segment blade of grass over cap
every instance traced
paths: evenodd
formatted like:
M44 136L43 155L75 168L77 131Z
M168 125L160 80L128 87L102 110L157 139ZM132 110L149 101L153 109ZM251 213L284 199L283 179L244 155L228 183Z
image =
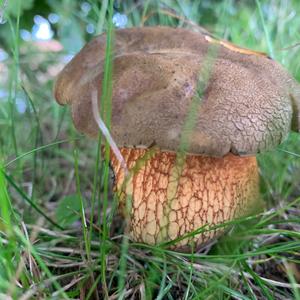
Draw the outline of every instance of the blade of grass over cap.
M110 0L108 6L107 33L105 53L104 70L103 80L102 85L102 93L100 101L100 106L101 108L100 115L106 126L109 131L111 127L111 112L112 90L112 81L113 49L113 24L112 20L113 14L113 7L114 1ZM102 206L102 232L100 238L101 242L102 241L100 250L101 264L101 281L103 288L105 298L108 298L108 293L106 281L106 255L107 257L106 241L108 237L109 230L107 224L108 193L109 179L109 171L110 149L109 143L105 141L104 163L102 172L104 189L103 193Z

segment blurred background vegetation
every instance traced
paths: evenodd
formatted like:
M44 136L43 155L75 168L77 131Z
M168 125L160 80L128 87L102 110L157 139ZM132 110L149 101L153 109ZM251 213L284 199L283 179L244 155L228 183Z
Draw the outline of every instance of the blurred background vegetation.
M80 297L84 281L90 287L95 282L83 253L79 198L76 185L74 166L74 146L79 152L80 185L85 205L85 213L92 219L90 205L94 183L94 167L97 147L95 142L78 134L73 127L68 109L58 106L53 99L53 81L60 70L80 49L88 41L96 35L106 31L109 1L41 0L0 0L0 161L6 177L1 184L7 186L7 193L0 190L1 201L7 200L12 211L8 218L25 234L35 234L34 242L38 256L26 252L17 237L8 242L9 234L0 223L0 293L18 282L10 294L16 299L35 285L34 296L38 290L41 299L61 297L53 288L43 292L44 280L49 279L49 270L57 276L70 273L71 279L58 281L61 285L68 284L77 278L81 278L81 285L66 295L71 298ZM165 255L148 249L146 254L131 253L133 262L140 255L136 262L143 267L130 266L136 273L128 273L127 290L143 283L148 300L157 295L164 295L169 299L180 297L204 299L210 295L215 295L212 299L231 299L300 299L297 286L288 284L300 282L299 257L300 249L299 222L300 170L300 136L292 132L290 137L279 149L259 155L262 183L261 189L270 212L275 213L272 223L253 234L257 238L249 239L238 252L240 264L231 262L251 275L250 288L243 287L248 281L232 284L228 277L233 276L228 270L224 273L224 268L229 265L221 260L214 248L209 271L197 277L195 282L190 279L190 269L180 264L185 260L194 261L195 257L170 257L171 269L169 273L164 262L154 260ZM186 27L198 31L200 25L219 38L226 39L240 46L267 53L284 66L300 82L300 2L296 0L181 0L132 0L114 1L113 21L116 28L161 25ZM117 277L118 261L121 251L117 240L111 250L111 259L116 263L107 272L107 279ZM269 237L278 248L268 248L262 255L259 251L261 243ZM282 286L270 283L266 286L261 277L287 284ZM45 216L67 229L63 232L48 221ZM70 267L60 268L60 264L71 261L75 264ZM16 275L22 257L27 262ZM115 236L122 233L121 227L113 229ZM182 287L175 284L176 276L182 280ZM276 234L268 233L270 229L280 230ZM65 252L59 251L58 246L65 246ZM97 237L92 246L97 250ZM287 263L294 272L288 273ZM5 220L4 208L0 217ZM39 226L39 233L34 231L35 226ZM113 278L109 284L115 287ZM251 253L243 257L245 251ZM163 283L165 290L159 287ZM149 261L144 265L143 260Z

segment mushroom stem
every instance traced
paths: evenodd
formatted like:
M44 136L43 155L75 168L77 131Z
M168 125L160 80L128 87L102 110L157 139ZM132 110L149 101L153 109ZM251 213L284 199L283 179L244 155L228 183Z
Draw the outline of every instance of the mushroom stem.
M130 206L130 235L133 240L150 244L156 244L176 239L205 225L214 226L247 214L257 206L259 195L259 180L257 163L255 157L240 157L229 154L221 158L216 158L192 155L186 155L182 165L178 166L178 160L175 153L161 151L157 149L151 150L141 149L121 148L120 150L131 173L127 179L119 161L112 153L111 162L115 175L115 190L119 195L121 211L126 208L126 198L130 198L132 202ZM175 245L177 249L195 242L197 247L217 236L221 231L212 230L182 240Z

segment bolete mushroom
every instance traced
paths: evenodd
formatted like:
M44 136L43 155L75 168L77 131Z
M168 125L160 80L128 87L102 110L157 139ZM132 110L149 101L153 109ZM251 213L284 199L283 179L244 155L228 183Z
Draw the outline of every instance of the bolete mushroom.
M130 213L130 236L136 241L153 244L176 239L205 225L213 226L247 214L259 202L259 177L255 154L274 148L284 140L291 129L300 130L300 88L294 79L276 62L263 54L238 47L227 42L217 40L208 35L179 28L155 27L116 29L113 57L113 85L111 134L122 154L129 170L134 170L129 180L125 180L125 171L112 152L111 163L115 176L115 191L120 195L120 206L124 207L125 197L130 195L132 203ZM94 89L101 95L106 39L106 35L102 34L91 41L68 63L58 77L55 87L55 97L59 104L70 104L76 129L96 138L99 130L93 117L91 96ZM175 247L180 248L195 242L197 247L217 236L219 231L214 230L181 240ZM191 109L193 113L194 123L187 136L185 155L176 154L186 133L184 129ZM217 47L210 64L205 63L212 47ZM201 98L198 105L194 105L195 97ZM202 94L198 92L199 83L203 88ZM209 68L208 73L202 71Z

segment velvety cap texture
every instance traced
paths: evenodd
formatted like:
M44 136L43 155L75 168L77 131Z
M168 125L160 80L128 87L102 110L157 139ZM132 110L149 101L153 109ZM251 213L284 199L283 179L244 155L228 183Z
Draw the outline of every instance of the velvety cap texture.
M240 155L250 155L274 148L284 140L291 129L299 130L300 118L300 89L297 82L275 61L260 53L240 48L227 42L217 40L208 35L180 28L158 27L144 27L116 30L113 54L113 83L111 135L119 147L146 147L155 144L162 150L177 151L183 140L183 134L187 137L187 152L212 156L223 156L230 152ZM93 137L97 137L98 127L93 117L92 104L92 92L97 90L100 99L104 69L106 35L103 34L92 40L67 64L58 77L55 86L55 98L61 104L70 104L74 123L77 129ZM193 125L186 130L188 122Z

